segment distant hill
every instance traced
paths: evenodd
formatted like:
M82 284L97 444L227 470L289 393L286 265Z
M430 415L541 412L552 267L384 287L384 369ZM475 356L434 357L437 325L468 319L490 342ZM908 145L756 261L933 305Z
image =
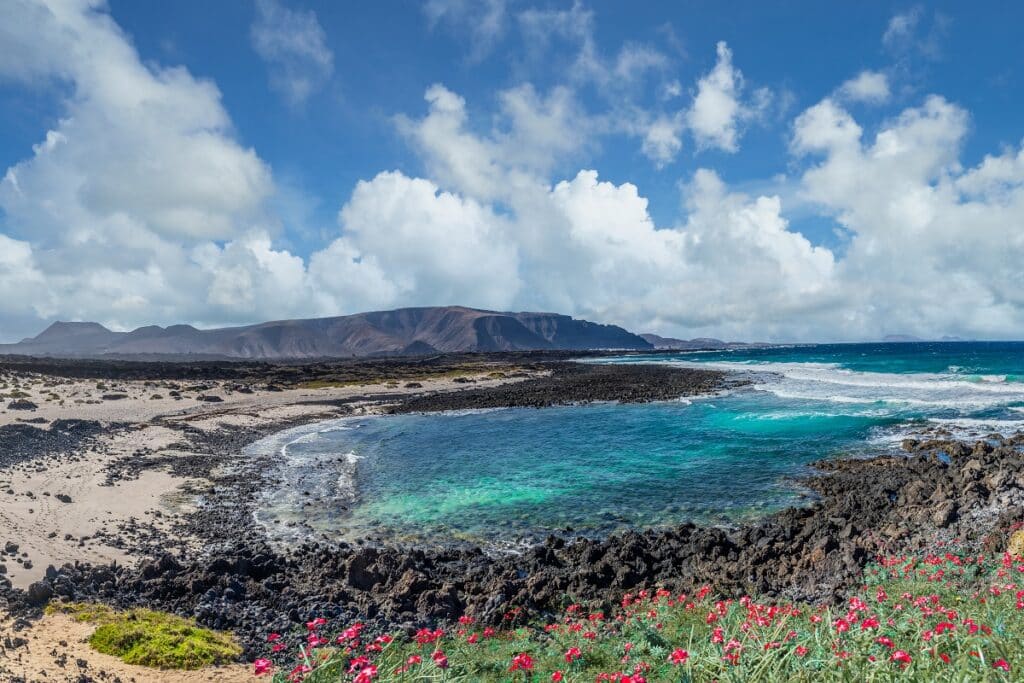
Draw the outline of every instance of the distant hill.
M886 343L905 342L922 342L929 341L952 342L962 342L971 340L957 336L945 335L936 339L924 339L916 336L899 334L895 335L887 335L881 340Z
M441 352L622 349L651 350L652 344L620 327L591 322L553 313L506 313L452 306L399 309L328 318L276 321L247 326L200 330L188 325L142 327L130 332L115 332L93 322L56 322L37 336L14 344L0 344L0 354L70 357L197 357L270 360L395 355L423 355Z
M650 333L638 335L658 350L679 350L683 351L700 350L713 350L748 347L754 345L741 342L727 342L712 338L698 338L687 340L665 337Z
M903 343L908 342L918 342L925 341L920 338L912 335L893 334L884 336L882 340L884 342L890 343L899 342Z

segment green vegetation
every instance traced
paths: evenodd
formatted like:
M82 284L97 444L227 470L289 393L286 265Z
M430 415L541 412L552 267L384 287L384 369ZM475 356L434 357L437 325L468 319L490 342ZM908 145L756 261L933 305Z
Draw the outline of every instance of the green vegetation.
M823 606L765 601L747 596L738 600L718 598L706 587L688 596L653 590L626 595L612 614L590 612L571 604L557 620L514 628L484 628L466 615L451 630L422 629L414 635L366 637L361 624L349 625L338 635L325 620L312 621L295 639L295 649L286 646L287 636L270 634L271 658L256 660L255 672L272 674L276 683L303 681L307 683L401 681L614 681L622 683L722 681L787 683L821 681L1019 681L1024 670L1024 560L1009 555L981 557L948 553L942 550L928 556L884 558L866 570L863 587L842 604ZM515 609L505 616L511 625L522 619Z
M11 392L4 394L0 394L0 399L15 399L30 398L32 394L19 390L15 390Z
M75 621L98 624L89 641L90 646L99 652L119 657L126 663L165 669L196 669L235 661L241 655L241 649L229 634L221 633L200 627L192 620L165 613L143 609L116 612L107 606L83 603L48 606L48 612L68 613Z

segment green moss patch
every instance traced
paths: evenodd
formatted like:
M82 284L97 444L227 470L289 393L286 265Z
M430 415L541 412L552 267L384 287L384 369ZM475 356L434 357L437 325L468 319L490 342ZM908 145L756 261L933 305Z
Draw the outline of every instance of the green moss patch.
M115 656L130 664L166 669L194 670L213 665L226 664L236 660L241 655L241 649L230 635L200 627L192 620L165 613L144 609L119 612L102 605L80 604L53 605L48 611L68 614L78 622L97 623L97 628L89 639L90 646L98 652Z

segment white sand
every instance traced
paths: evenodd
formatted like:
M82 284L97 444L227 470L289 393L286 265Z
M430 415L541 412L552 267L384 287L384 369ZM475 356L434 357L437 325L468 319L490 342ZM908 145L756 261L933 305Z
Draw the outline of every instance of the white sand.
M133 429L101 437L97 446L76 462L58 456L20 466L11 471L0 470L0 550L5 542L15 542L32 566L28 570L9 556L0 556L15 586L24 587L42 577L47 566L82 560L98 563L134 561L121 550L104 544L90 537L105 527L114 532L119 523L132 519L166 529L176 515L188 515L191 509L178 489L187 481L161 469L147 469L136 479L105 486L105 466L142 448L162 457L179 453L168 447L182 439L180 434L166 423L187 422L191 427L203 430L272 424L288 419L324 420L339 416L337 409L316 401L350 398L368 394L387 396L412 393L402 383L357 385L319 389L298 389L250 394L231 392L232 382L201 382L211 388L202 394L222 397L223 403L197 401L197 393L182 391L182 400L172 399L166 382L69 380L32 374L0 375L0 416L0 425L15 423L19 418L78 419L133 423ZM423 386L414 392L452 391L466 387L446 378L416 380ZM13 391L22 392L40 408L32 412L6 409ZM492 386L510 380L468 375L477 381L475 387ZM105 394L127 394L127 398L111 401L100 398ZM183 389L200 382L183 381L174 383ZM71 503L57 501L56 494L70 495Z

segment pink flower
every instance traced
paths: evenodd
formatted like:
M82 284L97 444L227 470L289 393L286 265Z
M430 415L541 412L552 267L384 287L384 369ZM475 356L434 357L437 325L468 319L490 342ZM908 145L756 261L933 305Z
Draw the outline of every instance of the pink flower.
M443 652L438 650L434 652L431 656L435 664L439 668L444 669L448 668L448 658Z
M809 649L801 645L795 648L795 654L799 657L803 657L807 655L809 651Z
M327 622L325 618L319 617L314 619L306 624L308 630L312 631L326 624Z
M422 663L422 657L419 655L411 655L407 661L407 665L414 665Z
M564 656L566 662L571 663L577 659L581 658L581 650L577 647L570 647L566 652Z
M259 676L270 672L273 666L271 660L261 658L254 661L254 675Z
M1004 671L1009 672L1011 667L1005 659L1001 658L993 662L992 666L997 669L1000 669Z
M682 649L676 649L669 655L669 662L677 666L685 663L690 656L688 652Z
M894 647L894 642L889 638L885 636L882 636L876 639L877 643L882 645L891 649Z
M277 633L270 633L267 637L267 641L271 643L275 642L281 639L281 635Z

